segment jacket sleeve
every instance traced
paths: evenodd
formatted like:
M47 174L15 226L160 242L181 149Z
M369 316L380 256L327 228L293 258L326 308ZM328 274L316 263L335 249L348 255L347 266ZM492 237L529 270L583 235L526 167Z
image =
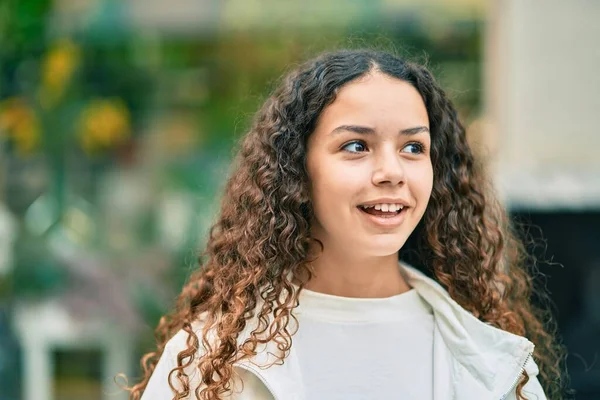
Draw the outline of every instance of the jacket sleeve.
M175 398L175 393L171 388L169 384L169 375L173 369L177 366L177 357L178 353L187 348L186 342L188 334L185 331L181 330L168 341L147 385L140 400L169 400ZM199 370L193 365L184 369L184 372L188 375L190 388L196 388L201 381L199 378ZM171 382L178 391L182 391L183 387L179 381L174 375ZM200 356L197 353L196 357Z
M169 385L168 377L170 373L177 365L176 357L178 353L186 348L186 343L187 334L182 330L177 334L168 342L144 391L141 400L170 400L174 398L175 394ZM260 379L252 373L243 369L235 370L233 382L232 392L224 396L223 399L230 400L269 400L273 399L272 395ZM189 378L190 394L186 399L196 399L194 391L201 383L198 369L195 364L186 368L185 371ZM173 377L172 382L176 389L181 391L182 387L177 378ZM200 353L195 356L199 357Z
M529 377L528 381L523 388L522 392L525 397L529 400L548 400L541 385L538 379L539 369L532 357L531 357L525 366L525 371Z

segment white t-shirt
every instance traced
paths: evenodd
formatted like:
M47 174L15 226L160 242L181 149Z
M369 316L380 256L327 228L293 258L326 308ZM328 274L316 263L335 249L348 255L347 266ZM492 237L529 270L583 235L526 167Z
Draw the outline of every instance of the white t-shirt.
M306 399L350 400L369 399L433 399L433 336L434 322L432 309L414 289L392 297L371 299L341 297L305 290L301 292L300 305L297 309L299 328L292 343L299 361Z

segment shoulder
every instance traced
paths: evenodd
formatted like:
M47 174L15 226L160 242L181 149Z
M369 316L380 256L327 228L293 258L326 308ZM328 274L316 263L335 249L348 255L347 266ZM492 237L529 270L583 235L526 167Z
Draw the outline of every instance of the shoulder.
M190 332L196 335L199 342L198 348L190 365L184 368L184 372L188 377L187 381L190 389L190 398L195 398L192 393L203 384L198 366L199 360L205 352L202 341L206 336L213 338L212 330L205 334L204 329L205 323L204 319L200 318L191 323L191 330L180 329L167 343L144 392L142 400L162 400L173 397L174 393L171 385L179 392L184 391L180 380L173 374L169 380L170 373L178 366L178 358L180 353L189 348L188 343ZM243 369L235 371L233 378L232 392L223 398L230 399L244 399L267 398L263 393L267 393L260 380L251 373Z
M182 351L186 350L189 346L187 344L191 336L190 331L184 329L180 329L168 341L165 346L163 354L168 352L170 354L176 356ZM203 333L204 323L204 319L198 319L191 323L191 333L195 334L201 347Z
M187 343L190 335L188 331L181 329L168 340L162 353L155 367L151 377L144 391L142 400L156 400L169 398L173 398L173 390L171 386L181 392L183 388L180 381L173 375L170 380L171 373L178 365L178 355L189 347ZM200 379L197 367L197 362L202 353L199 349L194 356L194 360L184 371L188 377L190 387L195 387L200 383ZM191 323L192 332L197 335L200 344L202 343L203 320L199 319Z

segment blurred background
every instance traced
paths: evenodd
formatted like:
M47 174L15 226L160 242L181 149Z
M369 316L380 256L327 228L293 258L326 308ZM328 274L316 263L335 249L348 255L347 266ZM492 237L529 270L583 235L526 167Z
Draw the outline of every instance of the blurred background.
M161 314L168 309L191 268L213 216L237 138L244 133L253 114L285 71L321 51L345 47L374 46L427 62L460 111L474 150L485 162L511 215L537 240L529 249L541 262L536 284L550 290L561 335L569 350L568 365L577 399L600 399L600 138L596 116L600 107L600 2L593 0L326 0L0 0L0 400L126 399L112 381L117 372L139 376L139 356L153 347L153 330Z

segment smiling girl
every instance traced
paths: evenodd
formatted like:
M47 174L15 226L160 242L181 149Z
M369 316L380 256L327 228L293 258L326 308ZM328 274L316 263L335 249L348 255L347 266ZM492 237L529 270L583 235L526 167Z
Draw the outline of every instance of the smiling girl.
M182 290L174 311L162 318L157 329L157 350L143 357L144 379L130 389L130 399L403 399L559 399L561 351L541 322L543 313L530 304L532 285L523 263L523 246L511 232L505 211L489 193L482 172L474 160L456 111L427 69L385 53L365 49L324 54L290 73L257 113L252 128L243 139L232 174L227 183L218 219L212 228L200 266ZM412 266L405 262L410 255Z

